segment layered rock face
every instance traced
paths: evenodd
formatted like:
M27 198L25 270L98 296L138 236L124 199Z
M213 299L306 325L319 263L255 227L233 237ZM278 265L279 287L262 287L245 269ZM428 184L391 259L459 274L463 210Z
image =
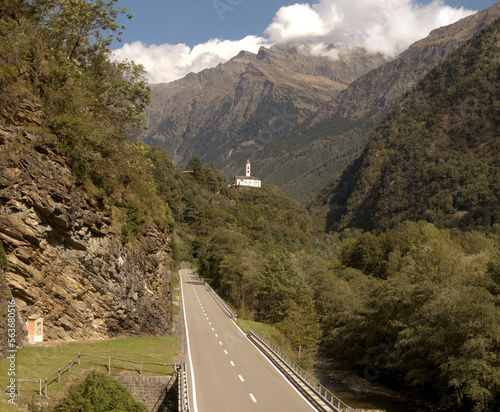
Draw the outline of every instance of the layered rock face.
M44 339L101 339L122 334L164 334L169 332L172 318L170 281L171 261L168 236L153 227L149 228L130 245L122 245L120 233L114 224L112 208L89 197L82 187L78 186L64 157L39 141L39 136L14 127L0 126L0 238L7 253L8 269L4 275L23 320L35 313L44 316Z

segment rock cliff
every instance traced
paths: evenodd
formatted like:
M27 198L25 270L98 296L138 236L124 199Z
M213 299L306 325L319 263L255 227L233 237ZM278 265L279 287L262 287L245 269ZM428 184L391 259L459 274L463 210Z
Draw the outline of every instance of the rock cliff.
M164 334L169 332L172 318L170 281L171 269L171 256L168 236L151 226L128 245L122 243L114 208L90 197L73 176L64 156L42 141L41 136L18 127L0 125L0 237L7 254L8 268L4 274L22 320L35 313L44 315L44 339L101 339L122 334Z

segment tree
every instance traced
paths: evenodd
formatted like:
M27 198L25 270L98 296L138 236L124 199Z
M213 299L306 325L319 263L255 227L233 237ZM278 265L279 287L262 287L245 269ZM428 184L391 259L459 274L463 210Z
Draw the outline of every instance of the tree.
M60 55L73 64L77 65L85 63L89 56L102 51L108 51L111 44L116 34L121 35L125 25L120 25L116 22L120 14L125 14L125 6L119 9L114 6L119 0L104 1L100 0L38 0L33 2L33 7L38 11L39 19L48 32L56 55ZM129 13L128 18L133 18Z
M293 255L279 251L275 251L270 253L262 269L255 278L256 285L255 287L258 305L258 318L266 322L276 325L292 343L295 350L301 349L309 355L316 350L320 337L319 323L312 297L312 292L307 283L305 274L299 268Z

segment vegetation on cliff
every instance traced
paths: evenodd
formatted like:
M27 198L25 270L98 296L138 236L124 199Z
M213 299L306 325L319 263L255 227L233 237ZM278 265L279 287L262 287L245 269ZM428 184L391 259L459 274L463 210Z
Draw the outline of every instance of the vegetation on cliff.
M124 27L116 23L126 10L115 7L117 0L106 1L24 0L7 0L1 4L0 23L0 82L1 116L4 123L27 126L45 139L39 145L46 144L65 154L74 172L90 193L105 204L120 206L124 212L124 239L129 240L129 234L137 233L146 220L164 229L171 228L172 223L168 209L158 198L151 178L143 173L148 166L142 156L126 140L139 130L144 119L143 111L149 102L149 88L144 77L144 68L132 62L118 62L113 60L109 50L112 39L119 35ZM136 219L130 210L136 208L145 219Z

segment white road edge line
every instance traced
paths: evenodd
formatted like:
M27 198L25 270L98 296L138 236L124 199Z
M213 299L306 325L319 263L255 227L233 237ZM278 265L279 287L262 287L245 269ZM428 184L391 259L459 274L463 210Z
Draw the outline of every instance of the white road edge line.
M317 410L295 387L283 374L260 350L248 337L234 321L233 323L234 325L239 331L252 345L263 358L279 373L282 377L295 391L315 412L317 412Z
M244 382L244 380L242 376L240 375L238 375L239 379L243 382Z
M251 398L254 403L257 403L257 400L256 399L252 393L249 394Z
M190 392L192 393L193 405L193 412L198 412L197 406L196 393L194 373L189 341L189 336L186 318L185 303L184 294L183 296L182 278L180 282L180 291L182 298L184 323L186 336L187 348L189 359L189 364L190 368L191 376L192 387Z

